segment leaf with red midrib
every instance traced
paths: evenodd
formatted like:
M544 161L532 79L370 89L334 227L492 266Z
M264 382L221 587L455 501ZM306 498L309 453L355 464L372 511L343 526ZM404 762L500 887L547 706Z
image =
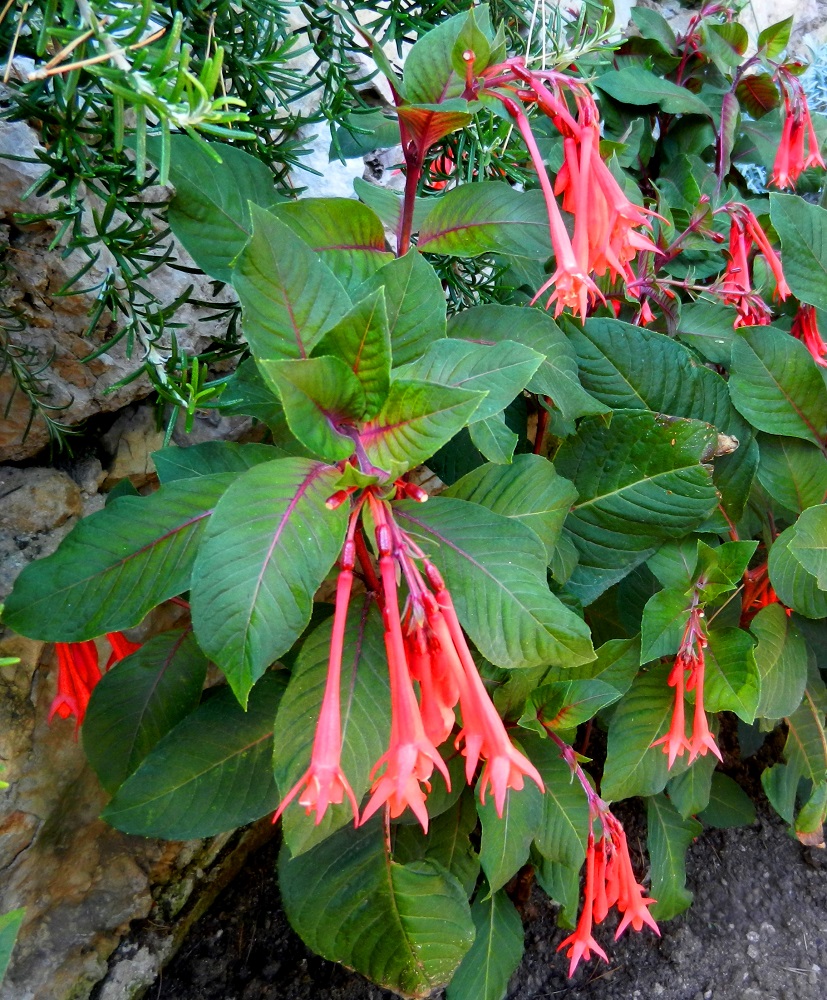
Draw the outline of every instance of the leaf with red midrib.
M758 73L742 78L736 88L735 95L740 103L754 119L759 119L779 105L780 101L778 90L770 75L766 73Z

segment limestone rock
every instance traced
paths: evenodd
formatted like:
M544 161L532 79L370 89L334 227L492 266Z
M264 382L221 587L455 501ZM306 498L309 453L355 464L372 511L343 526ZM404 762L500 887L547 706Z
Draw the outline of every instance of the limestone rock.
M58 408L51 415L64 424L75 425L96 413L116 411L131 401L145 397L152 389L145 375L113 392L107 391L141 366L143 351L137 342L129 356L123 339L90 362L83 360L114 336L122 319L105 312L93 334L87 337L88 314L98 290L112 273L119 274L116 262L104 247L83 278L71 295L66 288L88 260L79 250L64 257L60 250L48 250L60 223L51 221L25 227L14 222L17 213L54 210L58 204L47 198L21 200L22 193L44 170L41 164L0 159L0 217L11 223L8 233L7 269L4 305L16 314L22 329L11 335L12 342L29 352L28 369L43 369L38 378L44 402ZM7 370L0 378L0 406L12 400L8 417L0 422L0 461L19 461L36 453L49 441L45 422L37 415L26 435L31 409L20 390L13 394L14 383ZM175 269L173 263L191 267L192 262L179 246L170 261L150 273L142 283L148 292L147 308L154 309L172 302L192 287L191 299L206 303L232 300L232 292L216 297L213 284L207 277ZM220 331L202 321L217 310L187 302L176 311L176 339L183 350L191 353L203 350ZM0 122L0 150L35 159L38 135L23 122ZM93 232L90 212L83 220L84 232ZM169 343L163 340L157 345L160 356L165 356Z

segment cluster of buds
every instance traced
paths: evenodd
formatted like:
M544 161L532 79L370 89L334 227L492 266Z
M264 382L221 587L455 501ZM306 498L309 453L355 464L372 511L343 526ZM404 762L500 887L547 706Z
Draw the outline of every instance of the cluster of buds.
M784 120L781 138L769 182L780 188L794 188L802 172L813 165L825 168L825 163L820 154L819 145L802 85L798 78L784 68L779 67L776 78L783 92L784 104Z
M690 764L697 756L704 756L709 750L721 760L721 755L709 728L704 703L705 651L707 640L703 627L703 611L697 604L693 603L678 653L668 679L668 685L675 688L675 701L670 728L665 736L654 742L652 746L663 745L663 752L668 754L668 768L672 767L677 757L688 751ZM691 738L686 738L685 711L685 692L695 692L694 716Z
M454 730L456 707L461 710L462 726L454 742L465 758L466 779L470 785L481 760L480 797L484 803L488 789L492 792L498 815L502 815L508 788L522 790L526 775L543 790L543 781L533 764L514 747L483 683L466 642L452 600L439 571L394 520L392 508L375 487L367 487L353 504L340 563L326 685L308 769L280 803L274 822L295 796L308 813L315 812L318 825L330 803L339 804L347 794L357 826L386 804L393 819L409 806L427 833L428 817L425 801L435 767L450 789L450 777L438 748ZM352 587L361 514L366 506L373 522L379 573L377 598L382 609L391 698L390 746L373 767L371 796L360 818L358 803L341 765L341 734L339 696L345 625ZM417 500L427 500L427 493L401 482L396 488ZM407 597L400 611L397 570L407 585Z
M556 316L566 307L585 318L589 307L604 299L593 278L608 273L612 279L634 280L631 262L639 251L660 252L656 245L638 230L649 227L651 213L630 202L599 153L600 123L595 99L583 83L555 70L528 70L521 58L513 58L483 71L483 94L498 99L516 124L524 140L536 170L545 199L556 270L534 297L535 302L551 288L546 308L554 303ZM553 188L523 105L532 103L554 124L564 139L564 162ZM570 238L555 197L562 194L562 208L574 217L574 234ZM572 97L576 113L570 112L566 94Z
M76 731L82 724L93 689L110 667L139 648L140 644L132 642L118 631L105 635L112 650L102 672L99 663L99 655L95 640L71 643L55 643L58 662L57 694L52 702L48 717L50 723L55 715L63 719L74 716L76 720Z
M636 881L623 826L592 787L580 765L575 751L549 730L549 736L561 750L561 755L585 791L589 805L589 832L586 855L586 869L583 904L575 931L558 946L558 951L568 947L566 955L570 960L569 976L573 975L581 959L590 960L592 952L608 962L607 955L591 934L593 926L602 922L614 906L622 916L615 934L616 941L630 925L637 932L647 925L660 937L660 931L648 908L657 901L646 897L645 888ZM595 826L599 834L595 838Z
M754 245L764 257L776 283L776 297L784 301L791 293L783 273L780 260L755 216L747 206L739 203L728 203L716 212L727 212L730 218L729 257L723 281L722 300L725 304L735 305L738 311L735 327L745 326L768 325L771 320L771 313L768 306L752 288L752 277L749 257Z

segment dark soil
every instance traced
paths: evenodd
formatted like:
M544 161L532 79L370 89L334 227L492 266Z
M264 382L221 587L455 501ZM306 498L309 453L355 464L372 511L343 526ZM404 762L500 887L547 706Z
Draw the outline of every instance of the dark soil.
M596 934L610 956L610 966L595 960L580 966L573 980L566 979L567 961L554 951L566 933L555 926L555 907L538 891L522 909L526 928L526 955L511 982L507 1000L581 1000L824 1000L827 996L827 852L797 844L779 819L764 814L749 828L707 831L689 850L688 885L695 893L695 903L687 913L662 926L662 939L647 932L627 933L615 944L609 929L600 927ZM277 846L272 843L260 851L204 918L196 925L175 960L147 994L148 1000L383 1000L394 995L373 986L359 976L311 954L290 929L280 906L274 871Z

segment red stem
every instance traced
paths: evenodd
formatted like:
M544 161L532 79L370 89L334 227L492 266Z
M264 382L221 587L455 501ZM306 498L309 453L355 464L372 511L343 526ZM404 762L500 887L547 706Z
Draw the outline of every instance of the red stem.
M536 456L542 454L543 450L550 417L550 413L545 407L541 405L537 415L537 424L533 448L533 452Z
M381 593L381 587L372 562L364 537L361 524L355 533L354 538L356 553L362 573L369 588L370 592L377 595Z

